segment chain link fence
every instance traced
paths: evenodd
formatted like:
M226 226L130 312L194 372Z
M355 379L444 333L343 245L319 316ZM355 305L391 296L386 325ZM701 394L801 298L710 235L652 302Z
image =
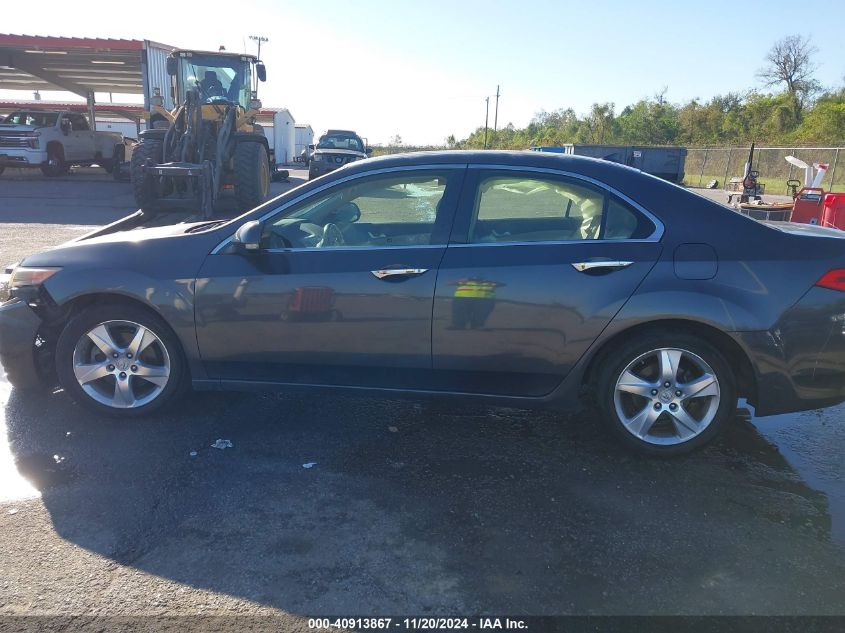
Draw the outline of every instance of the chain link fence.
M821 186L828 190L845 190L845 163L845 148L832 147L769 147L767 148L755 148L753 169L760 173L758 181L766 185L765 193L772 195L788 195L787 180L796 179L804 185L804 170L797 168L785 160L785 156L793 155L810 165L814 163L827 163L829 167ZM714 180L718 181L718 188L722 189L732 177L743 175L750 148L746 146L725 148L689 148L686 159L684 183L689 187L704 187Z

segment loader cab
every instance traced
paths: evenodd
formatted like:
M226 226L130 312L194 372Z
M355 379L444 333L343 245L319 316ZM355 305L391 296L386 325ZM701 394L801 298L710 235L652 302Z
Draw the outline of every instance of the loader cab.
M266 81L266 69L254 56L229 53L218 53L195 51L175 51L167 60L167 72L173 78L175 93L175 100L178 105L186 102L186 92L193 90L197 92L200 104L237 104L245 110L249 110L256 87L256 80Z

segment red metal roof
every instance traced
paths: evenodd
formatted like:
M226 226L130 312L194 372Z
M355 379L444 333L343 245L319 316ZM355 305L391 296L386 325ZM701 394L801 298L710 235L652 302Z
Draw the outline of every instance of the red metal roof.
M143 49L143 40L134 40L103 38L89 38L61 37L18 34L0 34L0 46L26 46L35 49L84 49L107 50L135 50L139 51Z
M61 37L0 33L0 88L31 91L40 90L62 90L72 92L84 97L89 92L99 92L143 94L144 86L143 68L146 49L148 64L151 49L168 52L174 48L145 40L123 39Z
M37 100L0 100L0 117L15 110L66 110L83 113L87 112L87 104L83 102L68 102ZM96 115L111 115L137 122L143 119L144 110L143 105L106 103L96 103L95 108Z
M29 109L58 110L72 110L87 111L87 104L84 102L67 102L43 100L0 100L0 110ZM99 102L95 104L97 110L117 111L142 114L143 112L143 106L139 104L120 104L104 102L104 103Z
M9 112L15 110L65 110L87 112L87 104L83 102L67 102L44 100L10 100L0 100L0 112ZM96 102L95 111L102 114L113 113L127 115L132 119L142 117L144 112L143 106L139 104ZM263 108L258 112L258 117L265 118L272 118L277 112L287 110L283 108Z

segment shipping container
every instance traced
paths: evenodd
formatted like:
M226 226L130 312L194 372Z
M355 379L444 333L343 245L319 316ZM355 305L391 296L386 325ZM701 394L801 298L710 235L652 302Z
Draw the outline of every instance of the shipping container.
M675 183L681 183L684 177L687 148L678 146L631 146L592 144L566 144L561 146L551 147L530 147L534 151L559 153L603 159L633 167L645 172Z
M174 108L174 100L171 88L171 79L166 70L166 59L175 48L144 39L141 62L144 95L144 111L150 112L150 97L154 94L154 90L158 87L164 100L164 108L170 111Z

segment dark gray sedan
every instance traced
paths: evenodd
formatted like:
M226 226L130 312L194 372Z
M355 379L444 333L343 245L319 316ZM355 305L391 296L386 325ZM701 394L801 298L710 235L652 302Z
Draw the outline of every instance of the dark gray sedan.
M765 225L635 169L592 159L532 153L444 152L402 155L354 163L289 192L232 221L130 229L130 219L23 261L12 274L12 298L0 306L0 358L13 384L24 388L54 377L81 405L123 417L149 415L190 385L197 389L338 388L376 394L406 393L477 399L512 406L597 406L612 432L629 446L657 456L676 454L704 445L731 420L739 397L747 400L760 416L830 405L845 400L845 242L838 231L795 225Z

